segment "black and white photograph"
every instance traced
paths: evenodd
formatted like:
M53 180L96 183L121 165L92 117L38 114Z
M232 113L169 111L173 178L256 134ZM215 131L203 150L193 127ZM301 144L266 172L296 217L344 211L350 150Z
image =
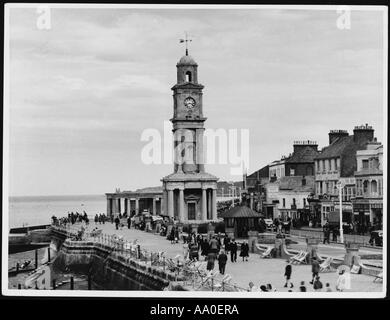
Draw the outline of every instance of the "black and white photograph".
M384 298L387 290L387 164L388 8L384 6L308 5L60 4L8 3L4 8L3 198L2 217L2 295L14 297L157 297L169 298L220 297L227 298Z

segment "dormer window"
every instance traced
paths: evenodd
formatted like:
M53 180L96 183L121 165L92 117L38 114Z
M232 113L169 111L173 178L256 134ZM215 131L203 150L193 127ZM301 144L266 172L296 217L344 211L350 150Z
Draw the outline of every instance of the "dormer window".
M185 74L185 81L188 82L192 82L192 75L190 71L187 71Z

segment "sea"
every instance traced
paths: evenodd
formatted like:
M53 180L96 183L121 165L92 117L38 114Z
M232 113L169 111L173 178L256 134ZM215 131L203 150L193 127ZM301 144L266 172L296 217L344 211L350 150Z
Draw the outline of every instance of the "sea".
M9 208L8 212L9 228L50 224L52 216L62 217L67 216L68 212L86 212L91 220L96 213L106 213L106 199L105 195L81 195L67 196L21 196L9 197ZM72 273L54 272L53 270L51 278L56 279L57 283L63 282L64 284L57 288L57 290L70 290L69 280L73 276L75 280L75 290L87 290L88 284L84 275ZM8 267L10 268L16 265L17 262L21 263L27 260L34 261L35 250L8 255ZM8 279L8 285L10 289L16 289L19 284L23 286L28 274L26 273L21 273ZM47 248L38 249L39 262L41 261ZM92 290L98 290L93 283Z
M54 214L58 218L67 216L68 212L86 212L90 219L94 217L96 213L105 213L107 208L106 203L106 196L104 195L76 195L72 196L68 195L58 196L17 196L9 197L9 208L8 212L9 228L47 224L51 224L51 218Z

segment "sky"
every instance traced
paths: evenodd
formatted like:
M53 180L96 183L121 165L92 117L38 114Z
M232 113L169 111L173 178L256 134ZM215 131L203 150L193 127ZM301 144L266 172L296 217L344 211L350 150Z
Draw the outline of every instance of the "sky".
M9 192L10 196L27 195L102 194L118 189L125 190L161 185L160 178L173 172L172 164L146 165L141 160L141 152L146 143L140 139L144 129L154 128L163 133L163 123L173 116L172 86L176 83L176 64L184 53L184 46L178 42L186 30L193 41L189 45L190 54L198 64L198 81L205 86L203 93L203 113L207 117L206 128L241 129L250 130L248 174L292 151L293 141L310 139L318 142L320 149L328 144L328 132L332 129L346 129L352 134L354 126L368 123L373 126L378 140L383 142L383 31L383 11L351 11L351 29L340 30L335 23L339 15L334 8L330 10L240 9L231 10L211 9L132 9L54 8L50 9L51 27L47 30L37 29L38 12L33 8L10 8L8 29L9 49L9 110ZM208 165L205 169L222 180L237 181L243 177L230 175L230 165Z

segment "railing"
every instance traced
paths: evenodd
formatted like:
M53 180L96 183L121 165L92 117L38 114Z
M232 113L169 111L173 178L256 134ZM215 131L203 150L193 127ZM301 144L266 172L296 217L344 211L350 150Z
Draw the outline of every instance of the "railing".
M144 249L135 241L131 242L123 239L115 235L108 235L100 232L85 230L81 233L81 226L77 226L69 225L52 225L52 228L58 232L65 234L69 238L74 241L93 241L95 245L111 249L110 254L121 256L125 259L131 259L138 262L143 263L147 266L161 270L165 272L169 272L173 278L184 286L197 290L226 291L248 291L247 289L239 286L232 282L230 277L225 277L222 279L218 279L218 274L205 270L206 262L193 261L185 260L180 256L173 258L166 257L164 252L152 252Z
M310 230L291 229L290 234L298 237L305 238L309 237L318 239L322 241L324 240L324 235L322 231ZM344 241L347 242L352 242L360 244L366 246L371 246L369 243L369 238L370 237L366 236L351 234L344 234ZM338 243L340 242L336 242L332 241L332 237L329 238L330 242Z

